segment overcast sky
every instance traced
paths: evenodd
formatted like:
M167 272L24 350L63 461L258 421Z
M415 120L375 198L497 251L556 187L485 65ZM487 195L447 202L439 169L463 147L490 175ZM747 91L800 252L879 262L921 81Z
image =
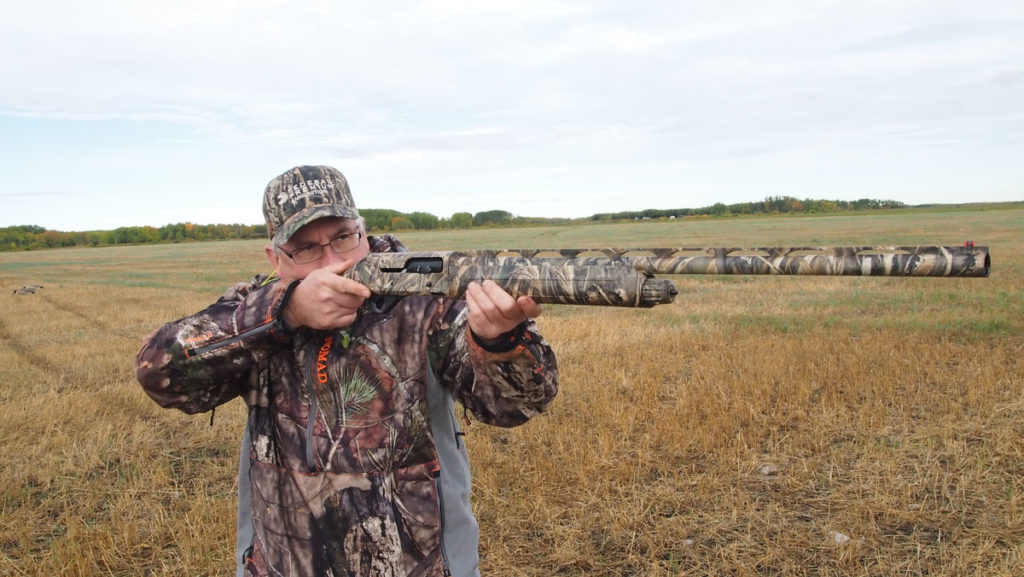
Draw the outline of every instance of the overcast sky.
M1024 200L1024 2L975 0L731 1L560 0L379 2L244 0L89 0L1 0L4 16L0 23L0 226L31 224L67 231L175 223L260 223L262 190L269 179L297 164L331 164L346 173L359 206L434 213L503 209L522 216L579 217L604 212L756 201L771 195L836 199L881 198L913 203Z

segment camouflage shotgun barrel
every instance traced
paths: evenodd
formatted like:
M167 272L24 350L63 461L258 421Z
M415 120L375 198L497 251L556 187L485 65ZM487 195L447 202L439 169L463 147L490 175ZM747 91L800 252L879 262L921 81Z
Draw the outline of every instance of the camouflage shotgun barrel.
M368 286L374 294L402 296L427 295L463 298L470 281L492 280L514 295L527 295L542 303L644 307L672 303L678 292L671 280L655 278L654 274L715 274L988 277L990 268L989 249L968 244L962 247L925 246L903 247L778 247L756 248L518 249L512 250L492 249L437 252L372 253L346 274Z

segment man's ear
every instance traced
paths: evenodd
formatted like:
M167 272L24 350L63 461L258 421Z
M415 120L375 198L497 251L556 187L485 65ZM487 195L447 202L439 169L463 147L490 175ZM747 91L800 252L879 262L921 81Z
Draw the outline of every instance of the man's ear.
M269 242L265 247L265 253L267 257L268 261L273 269L277 270L281 256L274 248Z

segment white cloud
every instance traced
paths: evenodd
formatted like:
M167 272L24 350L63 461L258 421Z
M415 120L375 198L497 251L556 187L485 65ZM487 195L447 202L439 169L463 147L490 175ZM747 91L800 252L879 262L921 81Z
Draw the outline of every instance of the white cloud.
M19 191L74 190L83 195L119 194L150 174L149 196L124 194L137 209L120 211L121 218L161 218L168 213L149 206L163 195L177 194L181 220L208 221L214 197L224 213L251 202L267 179L295 163L338 163L366 192L392 200L391 208L448 214L471 202L483 209L519 206L518 213L583 216L590 212L756 200L768 194L884 196L910 200L969 188L991 200L1021 198L1023 170L1002 159L1024 154L1024 6L1018 2L846 1L631 2L401 2L380 6L341 2L180 2L161 4L106 0L90 3L47 0L12 4L0 26L0 124L25 132L0 148L4 178ZM62 216L61 227L90 227L73 222L100 216L78 209ZM33 222L34 212L6 213L2 221ZM28 179L24 166L42 167Z

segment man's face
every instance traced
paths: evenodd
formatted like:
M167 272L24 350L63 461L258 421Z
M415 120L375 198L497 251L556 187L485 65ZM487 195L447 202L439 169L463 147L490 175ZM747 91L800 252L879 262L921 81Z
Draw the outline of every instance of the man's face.
M369 246L359 220L334 217L317 219L298 230L279 250L270 245L265 246L268 259L278 272L280 278L303 279L313 271L337 263L354 263L363 259L369 252ZM318 259L305 263L296 263L289 253L301 261L301 255L311 250L316 252L319 245L322 249L322 254ZM342 244L355 241L357 234L361 235L356 246L339 254L328 244L335 240Z

